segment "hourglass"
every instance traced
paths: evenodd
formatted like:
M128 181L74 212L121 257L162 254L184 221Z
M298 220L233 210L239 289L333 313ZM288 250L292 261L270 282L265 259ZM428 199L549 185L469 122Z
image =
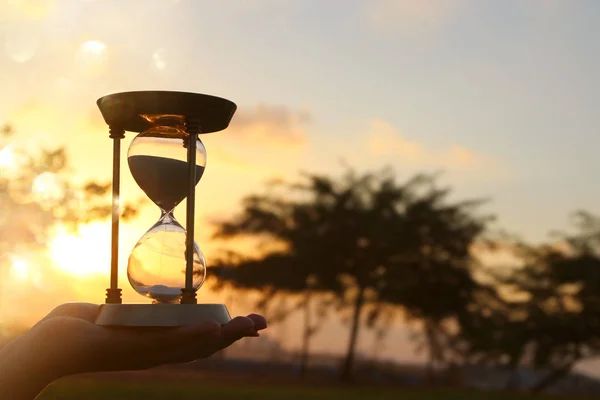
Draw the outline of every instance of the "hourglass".
M204 256L194 239L195 189L203 174L206 163L206 150L198 135L219 131L227 127L237 107L229 100L201 94L159 91L142 91L112 94L99 99L97 103L101 113L110 130L110 136L113 140L113 193L111 278L106 300L96 321L98 325L115 326L179 326L212 318L223 325L231 319L224 304L197 304L196 293L206 277L206 264ZM136 183L159 210L160 217L135 245L128 259L127 274L130 283L137 293L152 300L152 304L122 304L121 291L118 287L118 253L120 170L120 142L126 131L137 132L128 149L127 160L130 171ZM174 208L186 199L186 229L174 218Z
M136 136L131 143L128 152L128 164L132 175L137 184L160 210L161 217L143 236L136 244L129 258L127 272L130 284L138 293L153 299L155 303L172 303L180 300L185 282L186 258L186 232L173 215L175 207L188 195L188 153L189 144L184 117L177 115L143 115L153 126ZM192 286L196 291L204 281L206 271L204 257L197 244L193 242L193 281ZM206 151L200 139L194 139L196 143L194 186L198 183L203 174L206 161Z

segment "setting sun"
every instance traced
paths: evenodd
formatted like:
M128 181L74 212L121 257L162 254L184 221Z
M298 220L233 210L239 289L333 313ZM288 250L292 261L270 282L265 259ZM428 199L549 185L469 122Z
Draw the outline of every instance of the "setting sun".
M85 398L195 398L207 382L244 389L242 376L248 371L248 384L265 374L254 396L274 382L273 397L286 397L285 382L298 386L315 381L324 396L333 399L393 390L389 398L399 398L407 385L427 396L463 390L474 399L522 392L600 391L600 211L598 110L600 81L600 0L471 1L467 0L258 1L131 0L0 0L0 283L0 398L17 399L4 389L5 366L15 366L18 383L33 389L36 376L54 376L39 368L67 366L71 360L103 363L88 370L111 370L88 395L79 391L95 378L57 383ZM243 315L264 314L270 327L260 338L246 337L213 360L175 368L151 369L141 385L135 382L141 371L121 379L116 371L167 350L167 341L183 352L211 342L174 328L195 343L165 340L144 349L139 359L132 346L97 346L105 335L129 335L133 329L112 328L185 325L209 317L201 308L224 305L239 326L258 326ZM3 330L12 326L30 327L64 303L92 303L84 322L58 319L59 334L42 334L38 324L23 342L36 344L22 361L3 353ZM319 373L351 383L347 389L336 382L329 392ZM63 394L54 384L42 398ZM309 389L298 396L321 398Z
M81 277L100 274L107 274L110 263L110 256L109 245L110 235L109 226L102 223L92 223L94 224L84 225L79 228L78 232L74 233L70 232L63 227L58 228L54 237L49 244L49 253L57 269L74 276Z

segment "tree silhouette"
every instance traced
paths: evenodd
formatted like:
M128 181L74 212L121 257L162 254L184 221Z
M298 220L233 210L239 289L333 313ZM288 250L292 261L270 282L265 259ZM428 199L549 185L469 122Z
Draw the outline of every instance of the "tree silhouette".
M380 317L378 304L387 303L402 306L413 316L424 320L432 333L428 333L432 358L441 359L433 333L444 335L443 324L473 301L473 291L480 289L470 273L475 264L469 250L472 243L484 230L489 218L472 216L472 212L481 202L475 201L447 204L448 189L437 189L434 176L419 175L403 184L398 184L392 172L384 169L381 173L358 175L351 170L338 180L326 176L306 174L300 183L283 184L284 192L245 197L242 213L218 225L217 237L231 237L241 235L265 236L283 244L284 250L269 253L253 259L244 259L221 266L220 278L255 288L269 288L299 291L307 290L307 277L313 277L315 289L334 294L344 309L350 309L350 336L341 374L342 379L351 379L360 324L366 314L373 323Z
M23 152L12 148L7 143L15 133L8 124L0 129L0 149L3 159L0 168L0 218L3 228L0 232L0 254L4 255L16 252L25 252L41 250L46 246L52 228L58 224L74 231L79 224L105 218L111 214L112 207L109 196L110 185L92 181L76 186L70 181L66 172L68 168L68 158L64 148L50 149L42 149L37 152ZM133 218L138 210L127 203L123 208L122 215L125 219ZM2 278L9 261L5 257L0 265L0 278Z
M283 265L292 265L293 259L287 255L279 252L270 254L262 259L257 260L245 258L234 252L229 251L216 260L211 267L211 276L218 278L219 282L215 287L218 291L225 282L237 289L247 290L256 289L262 290L262 296L255 306L273 323L281 322L295 311L302 310L303 314L302 348L300 358L300 375L304 376L307 372L310 346L310 341L321 325L321 322L327 314L327 310L331 303L330 299L322 296L325 291L317 285L317 281L313 275L305 275L301 268L295 268L292 273L279 267ZM290 307L281 308L281 296L292 296L300 294L300 300ZM317 308L316 319L312 312L315 299ZM270 308L275 308L275 312L269 312ZM276 307L271 307L272 303L276 303Z
M499 286L511 293L503 299L481 300L479 312L473 312L461 320L461 332L464 348L471 358L480 362L492 362L504 364L514 370L524 365L540 370L543 377L529 389L535 392L542 391L566 376L579 361L600 355L600 218L585 212L577 212L575 216L576 233L556 233L554 243L537 246L532 246L519 242L512 244L514 253L522 260L522 266L505 274L496 274ZM510 379L508 386L515 383Z

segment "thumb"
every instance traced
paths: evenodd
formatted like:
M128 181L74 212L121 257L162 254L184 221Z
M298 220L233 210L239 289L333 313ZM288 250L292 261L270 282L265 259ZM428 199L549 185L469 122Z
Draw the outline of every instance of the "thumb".
M86 303L66 303L56 307L46 316L37 323L36 326L54 317L69 317L81 319L90 322L95 322L100 310L100 306L96 304Z

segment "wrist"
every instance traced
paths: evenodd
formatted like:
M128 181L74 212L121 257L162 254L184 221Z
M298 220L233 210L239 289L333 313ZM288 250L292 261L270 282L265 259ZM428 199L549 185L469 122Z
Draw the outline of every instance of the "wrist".
M58 369L51 368L46 361L43 352L36 351L36 347L40 346L39 341L35 341L28 333L10 343L0 350L0 399L29 400L35 399L39 393L43 391L45 387L55 380L60 378L61 374Z

